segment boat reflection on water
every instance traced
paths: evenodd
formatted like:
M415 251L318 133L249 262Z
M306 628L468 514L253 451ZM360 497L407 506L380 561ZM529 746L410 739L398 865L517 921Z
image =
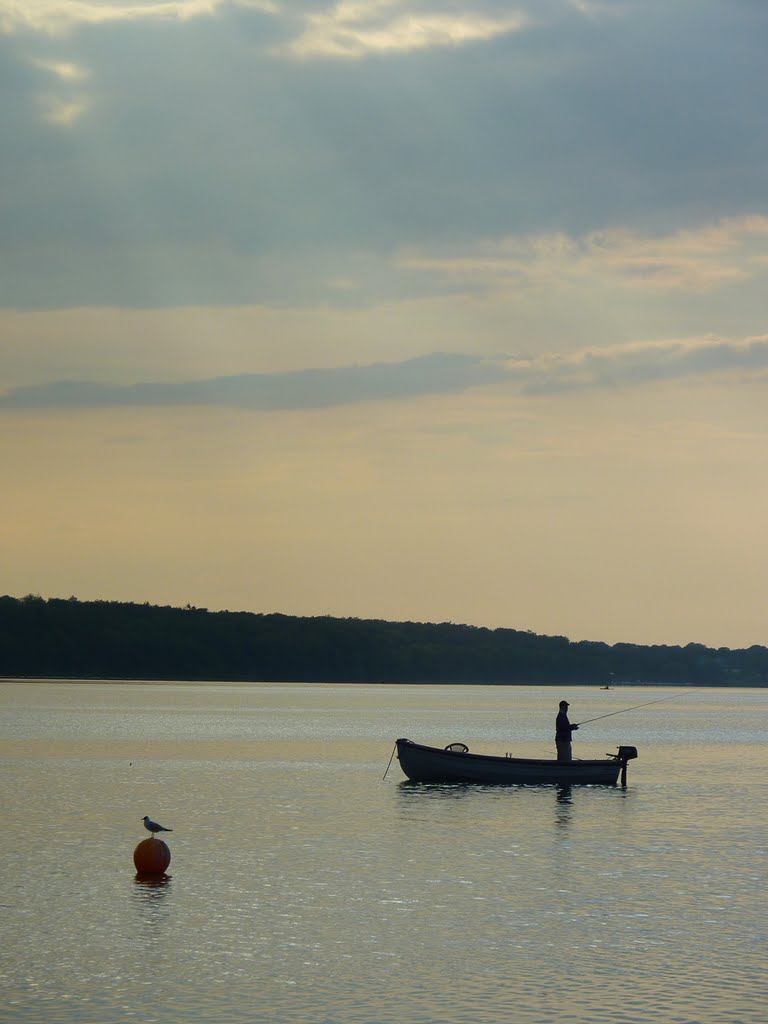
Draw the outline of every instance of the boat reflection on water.
M538 816L542 825L547 819L559 829L566 830L571 826L578 811L580 802L587 801L591 807L597 792L612 794L611 799L626 799L629 791L623 787L585 786L567 784L511 785L502 786L490 784L456 783L417 783L404 779L394 788L400 799L404 819L422 823L432 817L433 811L442 818L447 809L467 800L478 800L487 813L490 799L501 812L505 820L510 821L509 814L520 810L527 815L532 807L531 798L542 802L545 807L554 809L554 820L542 811ZM550 802L554 794L554 803Z
M405 797L413 799L461 799L479 791L496 790L501 787L471 785L467 783L419 783L408 780L402 780L397 785L397 791Z

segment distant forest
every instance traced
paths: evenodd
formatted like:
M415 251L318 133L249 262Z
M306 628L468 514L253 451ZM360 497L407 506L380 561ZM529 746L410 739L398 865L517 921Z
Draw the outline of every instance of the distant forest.
M401 683L523 684L636 684L768 686L768 648L757 645L739 650L709 648L700 644L648 646L582 641L503 628L491 629L466 625L260 614L101 601L83 602L76 599L47 599L32 595L22 598L0 597L0 676L119 679Z

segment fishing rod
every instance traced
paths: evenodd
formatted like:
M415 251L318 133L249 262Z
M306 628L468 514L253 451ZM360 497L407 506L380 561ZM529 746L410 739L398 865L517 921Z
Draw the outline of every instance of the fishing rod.
M604 718L634 710L654 704L671 700L684 695L682 692L669 697L663 698L625 709L608 713L586 721L579 723L579 726L593 722Z

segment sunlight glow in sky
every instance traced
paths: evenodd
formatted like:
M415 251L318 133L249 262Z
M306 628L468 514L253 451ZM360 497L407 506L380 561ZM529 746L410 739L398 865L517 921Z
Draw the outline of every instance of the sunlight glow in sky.
M0 468L3 484L3 591L257 611L475 623L593 640L743 646L768 643L764 612L768 557L762 534L768 517L768 134L766 130L768 9L749 0L506 1L400 0L163 0L0 0Z

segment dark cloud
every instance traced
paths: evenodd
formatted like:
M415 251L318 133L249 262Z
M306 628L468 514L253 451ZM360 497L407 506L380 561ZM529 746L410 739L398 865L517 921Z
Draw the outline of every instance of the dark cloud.
M651 343L588 349L567 356L557 355L532 358L485 359L471 355L437 353L400 362L298 371L279 374L247 374L185 382L144 382L120 387L96 382L60 381L38 386L16 387L0 396L0 409L79 408L217 405L266 411L321 408L370 401L395 401L427 395L453 394L488 385L505 385L512 394L540 395L599 388L627 388L664 380L678 380L735 371L761 375L768 369L768 336L743 340L711 339Z
M530 4L531 27L472 45L378 54L362 60L290 59L284 47L299 34L306 4L284 19L230 5L203 19L110 23L74 29L67 37L0 38L13 91L0 102L0 120L8 178L3 188L0 248L0 304L32 307L105 302L135 304L274 302L272 283L260 268L273 258L296 268L290 302L314 301L320 277L340 272L336 264L319 268L318 253L374 252L384 259L396 246L554 230L580 232L615 223L656 229L766 208L766 16L756 5L699 0L651 1L588 17L563 4ZM88 103L80 117L64 127L41 119L40 96L56 92ZM71 60L89 71L84 80L66 83L23 62L29 58ZM239 259L245 271L230 272Z
M364 401L395 400L429 394L454 393L498 379L504 373L500 365L472 356L438 353L402 362L301 371L279 374L246 374L191 382L139 383L128 386L114 386L93 382L61 381L39 386L13 388L0 398L0 408L79 408L139 406L222 405L263 410L272 410L327 407Z

